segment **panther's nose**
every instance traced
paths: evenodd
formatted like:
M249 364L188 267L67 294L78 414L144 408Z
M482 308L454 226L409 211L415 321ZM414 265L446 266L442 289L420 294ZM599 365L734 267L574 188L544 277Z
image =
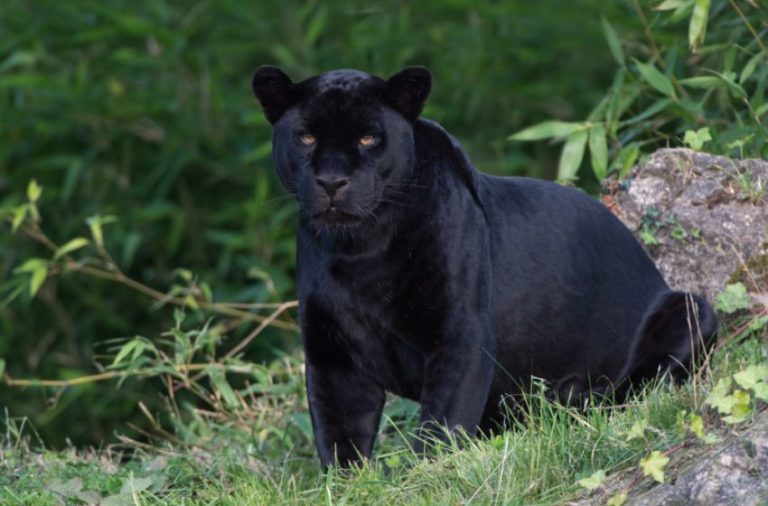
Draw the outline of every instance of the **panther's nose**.
M330 198L334 197L339 189L349 183L349 178L341 176L331 175L327 175L323 176L317 176L315 179L318 185L323 188Z

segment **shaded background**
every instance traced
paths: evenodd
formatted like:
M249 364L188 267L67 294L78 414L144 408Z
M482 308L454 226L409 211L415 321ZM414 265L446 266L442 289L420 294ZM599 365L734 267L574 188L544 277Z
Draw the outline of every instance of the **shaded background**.
M498 174L554 178L560 149L546 143L512 144L506 139L511 133L544 119L581 120L602 99L617 70L601 30L601 16L611 20L627 51L642 59L647 56L637 2L588 0L490 1L405 1L367 4L351 1L106 1L2 0L0 20L0 198L5 209L23 202L28 182L34 178L44 188L40 206L44 231L57 243L88 234L85 219L96 214L118 218L104 228L106 248L125 274L163 292L177 280L176 268L190 269L200 282L210 284L214 299L235 302L270 302L293 299L295 204L282 191L270 165L270 129L250 92L250 75L261 64L278 64L296 80L333 68L357 68L386 77L405 65L427 65L433 73L433 92L423 115L440 122L460 140L479 169ZM141 335L154 339L173 324L171 311L156 309L151 300L123 286L75 274L49 277L37 296L9 300L20 286L12 271L24 258L49 255L41 245L5 228L0 237L0 354L13 377L66 378L94 372L94 362L109 351L108 339ZM141 421L136 401L156 402L152 385L129 380L122 384L100 383L60 391L0 388L0 402L15 415L28 415L49 445L111 441L115 425ZM298 345L296 333L269 329L245 352L248 359L262 362ZM685 26L657 26L657 35L685 33ZM249 328L233 328L224 344L233 345ZM581 171L581 184L590 185L589 171Z

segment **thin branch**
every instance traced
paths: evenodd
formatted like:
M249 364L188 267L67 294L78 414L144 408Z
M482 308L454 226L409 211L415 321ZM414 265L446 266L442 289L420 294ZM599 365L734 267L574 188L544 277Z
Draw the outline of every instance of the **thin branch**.
M169 373L169 370L155 368L153 369L140 369L128 372L124 371L110 371L63 380L37 379L16 379L5 373L2 382L11 387L65 387L74 386L108 380L128 376L155 376ZM195 371L200 371L212 368L219 368L224 369L229 372L248 374L252 372L252 368L247 366L230 366L218 363L200 363L198 364L183 364L173 365L175 372L184 373Z
M748 28L751 33L753 37L761 48L764 53L768 54L768 49L759 36L749 21L738 6L734 0L730 0L730 4L737 12Z
M224 355L224 358L230 358L232 357L241 351L257 336L268 326L277 322L276 318L285 311L290 308L297 307L298 305L298 301L289 301L284 303L283 303L271 314L262 321L262 323L247 336L236 346Z

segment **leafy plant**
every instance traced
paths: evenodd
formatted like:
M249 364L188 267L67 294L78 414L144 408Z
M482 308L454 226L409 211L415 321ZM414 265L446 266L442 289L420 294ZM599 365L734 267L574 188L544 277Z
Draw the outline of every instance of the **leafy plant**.
M616 31L607 19L603 18L603 29L608 46L619 67L609 91L584 122L547 121L525 129L510 137L514 142L546 139L565 140L560 160L558 179L568 181L576 179L589 134L592 172L598 180L604 179L608 171L623 177L636 160L640 149L652 150L665 145L683 143L698 151L707 143L713 152L727 154L738 148L740 156L768 157L768 128L762 122L768 110L766 91L768 80L768 51L756 27L766 24L766 12L756 3L749 2L740 6L737 2L724 0L666 0L659 3L649 12L637 2L632 3L646 27L647 44L634 47L638 57L628 58ZM686 20L688 25L687 53L674 35L677 23Z

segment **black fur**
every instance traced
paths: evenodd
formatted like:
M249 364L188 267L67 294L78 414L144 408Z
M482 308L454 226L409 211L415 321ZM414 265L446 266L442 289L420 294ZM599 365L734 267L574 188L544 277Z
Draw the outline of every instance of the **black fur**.
M344 70L326 73L295 84L275 67L261 67L254 76L253 88L273 126L273 158L283 184L300 202L297 261L301 324L307 364L307 388L317 448L322 464L349 463L371 455L386 391L420 401L422 429L433 423L470 433L493 428L502 420L501 400L528 387L533 376L549 381L556 397L580 398L592 392L609 395L668 369L677 377L684 377L693 357L715 335L716 321L711 307L698 296L671 291L630 231L596 200L573 189L534 179L493 177L476 171L454 138L435 123L418 118L430 88L429 72L422 68L407 68L386 81L357 71Z

